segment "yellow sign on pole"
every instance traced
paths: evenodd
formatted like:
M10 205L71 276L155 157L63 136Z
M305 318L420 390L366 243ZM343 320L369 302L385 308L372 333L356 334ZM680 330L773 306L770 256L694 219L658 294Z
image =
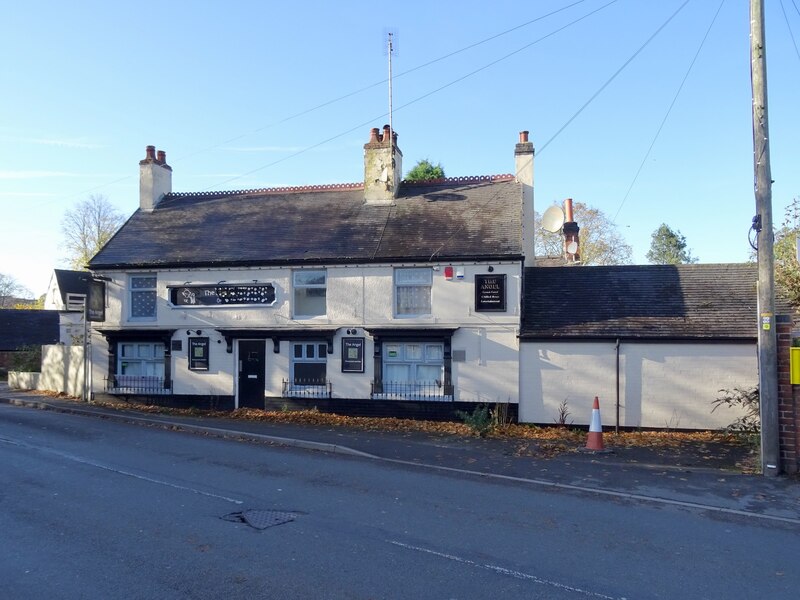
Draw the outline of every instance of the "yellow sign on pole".
M800 384L800 347L790 347L790 378L791 384L796 385Z

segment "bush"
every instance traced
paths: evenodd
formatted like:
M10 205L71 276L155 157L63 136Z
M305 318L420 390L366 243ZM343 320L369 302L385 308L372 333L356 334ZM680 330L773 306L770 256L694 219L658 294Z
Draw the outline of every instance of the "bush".
M463 411L457 411L457 414L472 431L481 437L485 437L496 427L496 421L487 404L480 404L470 413Z
M41 368L41 346L29 345L18 348L11 356L11 366L10 370L22 372L39 372Z
M714 406L712 413L722 406L733 408L741 408L746 412L726 427L725 431L738 435L754 445L758 445L760 441L760 403L758 386L746 389L738 388L719 390L721 396L712 402Z

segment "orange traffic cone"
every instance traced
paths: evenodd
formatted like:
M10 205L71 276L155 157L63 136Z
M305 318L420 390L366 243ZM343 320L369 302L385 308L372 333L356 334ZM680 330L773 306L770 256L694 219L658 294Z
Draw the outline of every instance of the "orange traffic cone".
M600 414L598 397L596 396L593 403L592 416L587 441L586 450L597 451L604 451L604 446L602 432L601 418Z

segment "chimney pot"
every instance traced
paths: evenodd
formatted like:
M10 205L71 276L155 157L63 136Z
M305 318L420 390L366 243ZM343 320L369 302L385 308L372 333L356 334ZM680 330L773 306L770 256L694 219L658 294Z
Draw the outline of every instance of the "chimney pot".
M519 134L519 142L522 143L527 143L529 140L529 131L525 130L526 131L521 131Z
M139 161L140 171L140 209L149 212L155 209L164 196L172 192L172 168L166 163L165 151L159 151L156 155L156 147L149 144L146 148L146 159Z
M574 222L573 205L573 201L570 197L564 201L565 213L565 222Z
M391 141L397 137L388 124L381 129L374 127L371 131L370 142L364 145L364 195L365 203L369 205L392 205L399 192L402 176L402 151Z

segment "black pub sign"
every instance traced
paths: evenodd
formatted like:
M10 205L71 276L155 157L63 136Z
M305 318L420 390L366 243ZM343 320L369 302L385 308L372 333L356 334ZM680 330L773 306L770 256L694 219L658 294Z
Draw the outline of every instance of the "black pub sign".
M364 359L364 343L365 341L363 337L357 338L342 338L342 358L341 369L343 373L364 373L365 364Z
M104 281L92 279L89 282L87 312L88 320L92 322L105 322L105 317L106 289Z
M170 301L177 306L211 306L234 305L271 305L275 303L276 297L275 286L271 283L254 283L250 284L189 285L170 288Z
M209 371L209 337L193 337L188 339L189 351L189 370Z
M506 311L506 274L475 274L475 310L478 312L502 312Z

